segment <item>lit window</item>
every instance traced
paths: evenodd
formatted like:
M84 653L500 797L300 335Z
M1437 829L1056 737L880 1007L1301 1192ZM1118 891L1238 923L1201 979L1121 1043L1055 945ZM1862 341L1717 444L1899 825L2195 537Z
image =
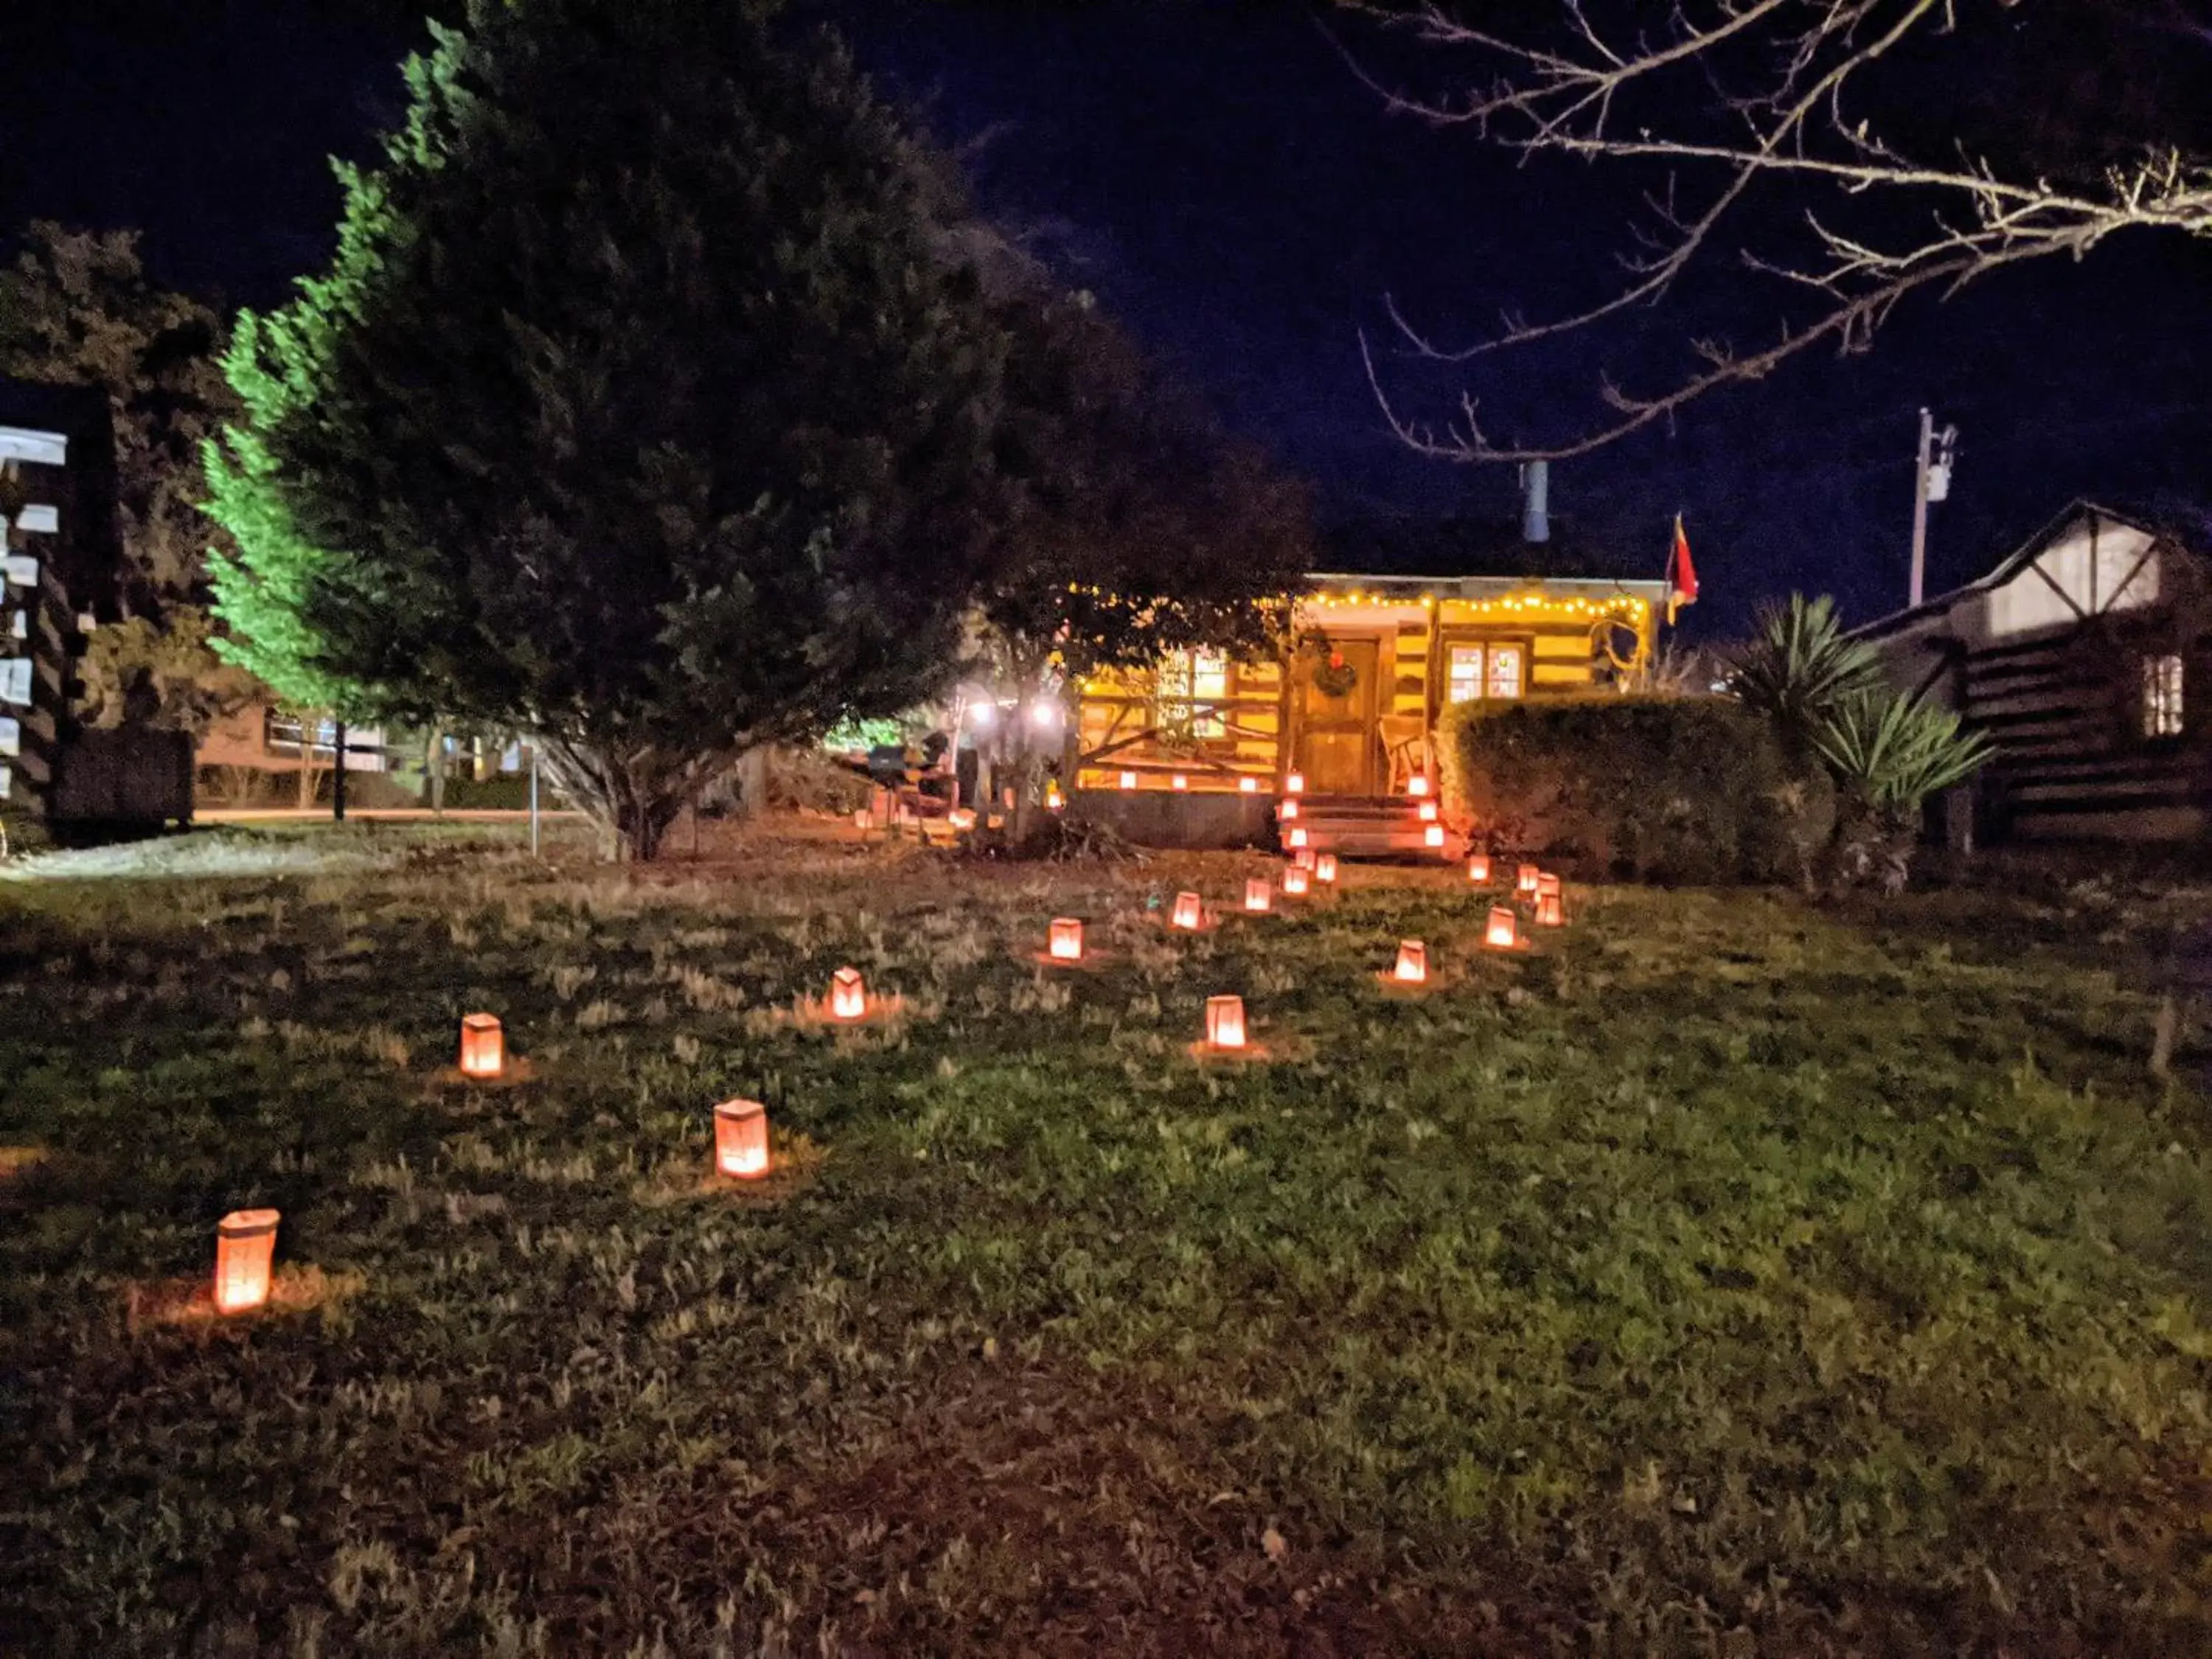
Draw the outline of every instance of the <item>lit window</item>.
M1229 696L1229 665L1226 658L1217 653L1176 652L1169 655L1159 673L1160 716L1164 723L1188 722L1192 736L1213 738L1225 734L1226 722L1219 706Z
M1448 657L1446 695L1449 702L1456 703L1481 699L1518 699L1523 693L1525 647L1518 644L1467 644L1451 646Z
M1484 650L1480 646L1453 646L1449 651L1447 700L1455 704L1477 699L1482 695L1484 659Z
M1492 646L1489 651L1486 696L1492 699L1518 699L1522 694L1523 670L1523 651L1520 646Z
M2143 732L2148 738L2178 736L2184 731L2184 660L2179 653L2146 657L2142 662L2142 687Z

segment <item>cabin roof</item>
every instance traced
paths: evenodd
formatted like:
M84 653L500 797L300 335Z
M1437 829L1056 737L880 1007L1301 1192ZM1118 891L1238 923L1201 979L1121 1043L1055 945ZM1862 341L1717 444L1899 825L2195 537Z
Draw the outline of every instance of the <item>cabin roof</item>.
M2095 518L2188 547L2189 539L2155 517L2110 507L2085 497L2077 497L1981 577L1905 608L1875 619L1849 631L1856 638L1879 639L1903 630L1915 623L1944 612L1963 598L2002 587L2021 574L2069 531L2087 518Z
M1423 580L1477 578L1516 582L1531 580L1633 588L1663 586L1663 570L1631 578L1613 550L1601 548L1579 532L1572 519L1553 517L1551 539L1537 544L1525 540L1517 520L1460 516L1439 519L1392 516L1346 521L1323 538L1328 572L1355 574L1361 580Z

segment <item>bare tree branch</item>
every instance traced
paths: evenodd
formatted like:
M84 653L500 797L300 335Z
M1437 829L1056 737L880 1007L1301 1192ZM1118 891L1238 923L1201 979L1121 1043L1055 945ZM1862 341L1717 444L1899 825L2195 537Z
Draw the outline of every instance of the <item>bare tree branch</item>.
M1460 460L1559 459L1587 453L1641 428L1718 386L1759 378L1818 343L1860 350L1899 302L1922 289L1948 295L2005 267L2057 253L2079 258L2118 231L2139 228L2212 238L2212 159L2162 147L2072 184L2008 175L1987 159L1965 152L1936 161L1902 154L1850 111L1850 90L1909 38L1955 27L1953 0L1678 0L1655 34L1607 32L1583 0L1567 0L1559 29L1543 40L1520 40L1458 21L1432 0L1409 13L1364 0L1340 3L1468 69L1461 94L1417 93L1389 86L1340 42L1348 61L1390 110L1445 127L1468 127L1520 155L1678 164L1682 175L1706 181L1686 210L1672 181L1665 196L1646 198L1651 222L1636 228L1639 249L1623 257L1624 281L1601 301L1546 320L1508 315L1493 334L1448 348L1386 296L1385 308L1404 351L1431 362L1463 365L1536 341L1584 331L1664 299L1692 267L1719 255L1731 222L1759 185L1825 194L1838 204L1893 204L1863 231L1808 201L1792 252L1735 245L1735 263L1816 301L1814 314L1784 322L1768 346L1741 354L1720 340L1692 343L1698 366L1669 386L1638 393L1607 383L1601 394L1613 416L1592 430L1551 442L1496 442L1476 421L1471 392L1441 428L1407 421L1385 393L1370 342L1360 341L1370 382L1395 432L1420 453Z

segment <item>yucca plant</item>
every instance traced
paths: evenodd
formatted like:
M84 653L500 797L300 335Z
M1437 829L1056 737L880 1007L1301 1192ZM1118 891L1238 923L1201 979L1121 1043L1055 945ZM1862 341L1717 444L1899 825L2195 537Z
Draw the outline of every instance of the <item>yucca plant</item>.
M1882 680L1880 658L1871 646L1846 637L1837 619L1832 599L1825 594L1811 599L1794 592L1785 604L1762 606L1753 641L1731 654L1729 689L1742 702L1773 719L1785 742L1799 749L1814 741L1817 729L1850 699L1875 691Z
M1907 877L1920 808L1928 797L1965 781L1990 758L1990 746L1984 734L1963 732L1960 716L1917 696L1863 691L1844 698L1809 729L1810 743L1836 781L1839 798L1834 848L1838 874L1850 883L1877 878L1887 891L1901 890Z

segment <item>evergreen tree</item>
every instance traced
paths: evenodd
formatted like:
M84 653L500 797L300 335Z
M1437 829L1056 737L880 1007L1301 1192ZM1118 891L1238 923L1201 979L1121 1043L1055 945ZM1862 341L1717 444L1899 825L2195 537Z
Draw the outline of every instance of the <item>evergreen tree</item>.
M1254 449L1225 437L1195 403L1170 386L1085 295L1058 293L1036 271L1018 279L992 260L998 313L1012 337L996 467L1007 485L1001 547L980 607L989 677L1030 702L1103 670L1152 669L1171 653L1202 650L1245 657L1272 657L1288 647L1289 599L1313 564L1308 501ZM996 766L1018 779L1013 837L1024 839L1033 823L1048 751L1073 767L1072 696L1058 729L1019 723L994 735Z
M407 64L410 114L376 169L343 171L347 204L334 262L276 314L241 319L229 368L248 416L210 454L214 507L240 550L217 567L218 601L241 660L291 694L293 672L339 690L334 706L392 717L452 717L531 731L562 789L598 819L623 854L646 859L690 793L750 745L809 738L840 719L896 712L930 692L951 664L986 557L990 453L1005 343L952 248L931 165L830 40L779 27L764 6L720 0L473 0L468 25Z

